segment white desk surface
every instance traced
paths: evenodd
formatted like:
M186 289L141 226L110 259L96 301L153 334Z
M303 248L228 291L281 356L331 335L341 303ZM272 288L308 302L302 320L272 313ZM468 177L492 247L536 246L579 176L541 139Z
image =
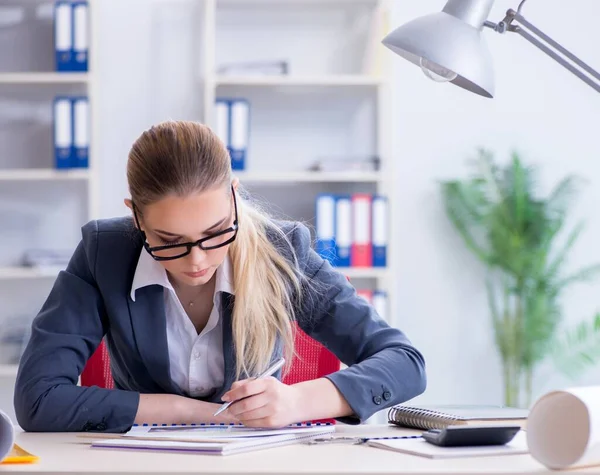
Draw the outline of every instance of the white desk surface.
M293 475L391 474L414 475L459 474L557 474L539 464L530 455L510 455L490 457L451 459L429 459L361 445L334 444L314 445L298 444L234 455L223 456L93 448L89 447L89 440L82 439L75 433L21 433L17 434L17 443L41 458L37 464L9 465L0 465L0 473L91 474L135 474L139 473L160 474L194 473L211 474L276 474ZM413 435L421 432L380 425L366 425L358 426L336 425L338 434L364 436ZM600 474L600 467L580 471Z

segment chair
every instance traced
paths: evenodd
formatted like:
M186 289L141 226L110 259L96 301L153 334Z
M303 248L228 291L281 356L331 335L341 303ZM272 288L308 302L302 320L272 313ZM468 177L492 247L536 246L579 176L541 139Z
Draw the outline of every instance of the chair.
M318 342L307 335L296 325L295 350L297 355L292 362L288 372L282 380L285 384L291 384L323 377L340 369L340 362L335 355ZM110 358L104 339L89 360L83 370L81 377L81 386L95 386L112 389L114 385L110 367ZM334 422L332 419L313 421L314 422Z

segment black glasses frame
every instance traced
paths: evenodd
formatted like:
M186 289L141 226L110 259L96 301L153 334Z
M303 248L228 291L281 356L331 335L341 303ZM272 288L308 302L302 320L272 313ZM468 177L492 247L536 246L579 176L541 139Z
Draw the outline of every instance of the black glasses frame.
M136 204L132 202L133 212L137 227L142 236L144 248L156 261L165 261L177 259L184 257L190 254L193 247L197 246L206 251L223 247L233 242L236 238L239 227L238 220L238 213L236 195L233 186L231 188L234 204L234 221L232 226L194 242L182 243L170 245L166 245L151 247L147 241L146 233L141 229L138 218ZM205 247L203 243L220 236L232 232L234 233L232 237L226 241L217 245ZM169 257L157 256L153 253L173 248L186 248L178 255Z

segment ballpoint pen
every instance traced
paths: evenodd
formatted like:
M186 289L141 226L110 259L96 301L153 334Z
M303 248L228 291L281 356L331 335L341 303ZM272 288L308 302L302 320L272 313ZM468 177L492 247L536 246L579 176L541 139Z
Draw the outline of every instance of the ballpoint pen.
M258 376L257 375L256 379L261 379L273 375L276 371L282 367L285 362L285 358L280 358L280 359ZM218 415L224 411L232 404L237 401L230 401L225 403L215 412L214 416Z

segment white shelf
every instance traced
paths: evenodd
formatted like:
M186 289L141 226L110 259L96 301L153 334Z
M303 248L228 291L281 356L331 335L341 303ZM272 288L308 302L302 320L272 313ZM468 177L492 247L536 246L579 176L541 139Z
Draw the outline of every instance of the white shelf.
M0 267L0 280L5 279L11 280L16 279L35 279L54 278L58 275L59 269L44 269L19 266L12 267Z
M309 171L272 173L248 172L234 172L234 175L238 177L242 183L292 183L296 182L309 183L347 182L376 183L382 180L382 175L378 172L313 172Z
M0 84L79 84L88 82L90 74L86 73L67 72L63 73L51 72L25 72L23 73L0 73Z
M379 279L387 277L389 273L388 269L383 267L379 268L373 267L336 267L337 271L338 270L349 278L372 278Z
M67 169L63 170L47 169L9 169L7 170L0 170L0 181L16 181L29 180L33 181L44 180L48 181L57 180L85 180L89 178L89 169Z
M264 4L284 7L290 5L316 5L320 6L327 5L349 6L356 5L375 5L378 0L216 0L217 6L236 6L259 5Z
M0 364L0 378L5 377L10 377L12 378L16 377L18 370L18 365L14 364Z
M217 86L243 86L266 87L291 86L324 87L361 86L377 86L383 83L382 79L376 76L360 75L333 75L311 76L278 76L274 75L270 76L260 76L217 76L216 83Z

